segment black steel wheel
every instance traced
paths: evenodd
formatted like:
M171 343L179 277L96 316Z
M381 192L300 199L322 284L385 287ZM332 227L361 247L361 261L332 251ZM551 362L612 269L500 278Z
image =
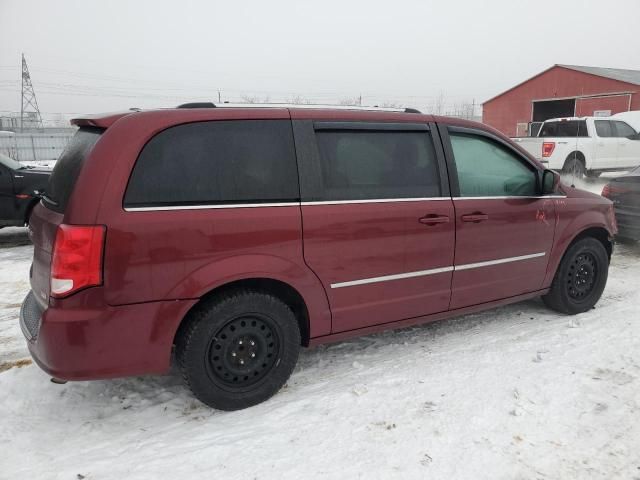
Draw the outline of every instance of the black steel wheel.
M270 317L259 314L235 317L217 331L210 341L207 366L209 374L213 382L219 383L222 387L241 388L251 386L264 378L271 370L282 353L280 340L281 334L277 325Z
M298 322L292 310L278 298L262 292L247 290L240 290L202 303L188 316L177 337L176 344L176 357L186 383L196 397L209 406L223 410L236 410L249 407L265 401L277 392L290 376L296 364L301 343Z
M596 304L605 288L608 275L609 259L606 249L598 239L591 237L585 237L572 244L567 250L557 270L549 293L543 297L545 304L555 310L569 314L576 314L590 310Z
M569 267L566 279L568 292L569 297L579 301L589 296L595 285L598 273L597 260L591 252L586 252L578 255L574 258Z

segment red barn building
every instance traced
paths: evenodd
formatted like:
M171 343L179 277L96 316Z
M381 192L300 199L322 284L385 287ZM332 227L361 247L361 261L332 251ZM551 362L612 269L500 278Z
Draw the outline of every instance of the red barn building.
M483 122L496 128L509 136L526 136L529 122L540 122L550 118L576 116L608 115L631 110L640 110L640 70L632 70L566 65L555 65L546 70L483 103Z

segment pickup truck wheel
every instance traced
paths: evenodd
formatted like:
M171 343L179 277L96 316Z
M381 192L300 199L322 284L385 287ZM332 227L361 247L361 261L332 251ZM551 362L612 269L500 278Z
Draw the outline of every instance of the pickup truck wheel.
M607 282L609 262L607 253L601 242L591 236L580 240L571 245L565 254L557 271L550 290L548 294L542 297L545 304L552 309L567 314L576 314L588 311L595 305L601 296Z
M572 156L566 160L563 169L563 173L574 176L576 178L582 178L585 174L585 168L584 164L578 156Z
M292 310L278 298L265 293L249 290L239 290L203 304L190 314L176 341L176 356L185 381L195 396L210 407L227 411L243 409L265 401L280 390L291 374L296 364L300 347L300 335L298 323Z

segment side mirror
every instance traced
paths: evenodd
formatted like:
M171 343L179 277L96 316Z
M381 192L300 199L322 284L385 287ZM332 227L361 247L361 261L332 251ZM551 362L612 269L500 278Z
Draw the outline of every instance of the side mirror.
M636 134L628 136L627 138L631 140L640 140L640 133L636 133Z
M556 193L560 182L560 177L559 173L549 169L545 169L542 174L541 187L541 191L542 195L548 195Z

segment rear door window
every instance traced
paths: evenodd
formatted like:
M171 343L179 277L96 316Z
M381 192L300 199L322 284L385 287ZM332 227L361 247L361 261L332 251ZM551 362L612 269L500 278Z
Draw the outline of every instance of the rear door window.
M60 213L64 213L68 202L83 165L86 159L103 132L103 129L90 127L82 127L76 133L56 163L50 176L48 186L45 191L43 199L46 206L51 209Z
M607 138L615 136L614 132L612 128L612 122L604 120L596 120L595 123L596 131L599 137Z
M635 130L626 123L621 121L614 121L613 124L615 128L616 136L619 137L628 137L636 134Z
M258 203L294 201L299 199L299 190L296 161L290 120L239 120L201 122L176 126L163 131L150 140L141 152L133 170L125 196L124 205L131 208L138 207L204 205L239 203Z
M316 136L321 162L321 200L354 200L438 197L441 193L437 160L430 134L424 131L326 130L317 130Z

